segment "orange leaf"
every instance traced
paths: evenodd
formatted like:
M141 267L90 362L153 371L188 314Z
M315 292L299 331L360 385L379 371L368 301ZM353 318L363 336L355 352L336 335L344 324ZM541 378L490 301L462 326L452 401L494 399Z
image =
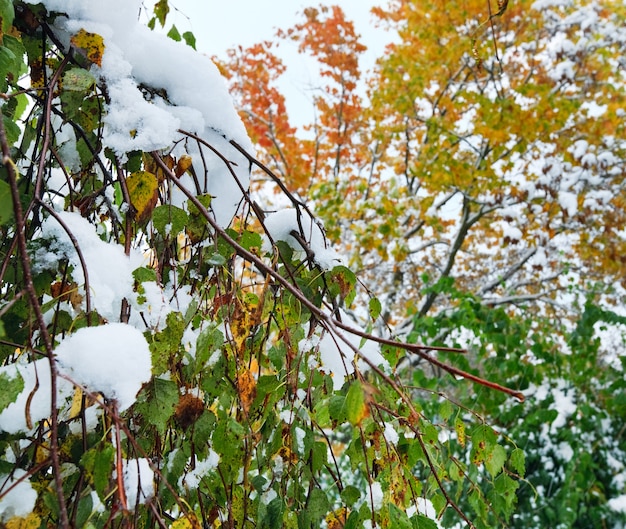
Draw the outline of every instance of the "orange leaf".
M247 369L243 369L237 377L236 382L240 400L244 411L248 413L250 407L256 396L256 388L257 382L251 371Z

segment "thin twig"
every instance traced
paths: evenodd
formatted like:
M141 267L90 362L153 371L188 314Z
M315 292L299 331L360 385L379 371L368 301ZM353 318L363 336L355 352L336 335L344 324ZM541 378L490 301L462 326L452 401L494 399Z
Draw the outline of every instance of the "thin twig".
M25 288L27 292L31 308L35 314L36 323L48 357L50 368L51 415L50 424L50 454L55 490L59 506L60 527L64 529L70 529L69 520L63 490L63 483L60 465L58 441L57 383L57 370L52 343L33 282L31 264L26 245L25 224L17 181L18 176L15 164L10 155L10 150L3 122L0 118L0 143L2 151L2 161L7 171L9 183L11 191L16 228L16 238L24 276ZM59 77L55 77L50 86L49 98L51 98L51 91L55 81Z

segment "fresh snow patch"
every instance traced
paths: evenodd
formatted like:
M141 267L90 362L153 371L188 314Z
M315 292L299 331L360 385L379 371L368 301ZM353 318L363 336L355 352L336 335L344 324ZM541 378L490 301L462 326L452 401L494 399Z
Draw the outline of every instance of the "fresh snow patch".
M292 208L288 208L271 214L265 219L264 224L268 235L265 239L263 247L264 251L271 251L271 241L285 241L292 249L301 254L301 259L306 256L306 250L292 234L293 231L300 236L314 255L314 262L326 270L330 270L342 262L337 252L329 248L324 233L317 220L313 219L306 211L302 211Z
M136 505L145 503L154 496L155 491L154 484L154 473L148 460L144 458L125 460L123 463L123 475L124 485L127 501L127 506L129 510L134 510Z
M385 422L385 429L383 434L386 441L393 445L397 444L399 440L399 435L391 423Z
M151 355L147 341L141 332L133 327L122 323L110 323L110 324L80 329L61 342L55 351L60 373L64 374L73 381L83 386L90 392L101 393L108 399L115 399L121 412L133 404L142 385L151 379Z
M38 422L50 416L51 410L51 399L50 366L48 359L40 359L33 362L24 362L20 359L26 357L23 355L16 363L0 367L0 373L14 379L19 374L24 382L24 388L15 401L3 410L0 414L0 431L11 433L26 432L38 427ZM60 377L57 381L57 402L61 407L72 395L74 386ZM27 405L31 424L27 424L27 415L26 411ZM32 393L32 398L28 401Z
M26 472L19 468L14 470L12 476L4 475L0 476L0 522L6 522L14 517L24 517L33 511L37 498L37 493L26 476ZM12 485L13 487L10 491L5 493ZM19 479L20 481L16 484Z
M374 511L378 511L382 508L384 496L382 488L379 482L374 481L370 485L371 502L373 506Z
M134 287L133 270L145 264L146 258L137 250L131 250L130 256L125 255L123 246L110 242L105 242L98 236L95 226L76 212L59 212L58 216L72 234L77 243L86 265L89 291L92 307L103 317L110 321L119 319L122 299L131 300L134 296ZM82 286L86 281L84 270L77 251L69 235L56 219L50 215L42 224L41 239L46 240L47 246L41 245L32 255L35 270L58 268L60 261L66 258L73 269L71 278Z
M250 153L253 149L242 121L235 108L225 81L210 58L194 50L182 42L176 42L165 35L151 30L139 22L138 17L142 4L141 0L42 0L45 8L67 14L57 18L54 30L60 40L66 45L81 28L104 37L104 50L101 66L92 65L91 72L107 90L109 101L104 119L103 144L111 149L123 160L127 153L136 150L151 151L175 148L173 153L176 157L186 152L191 155L200 187L187 175L179 180L194 193L213 195L212 210L218 223L225 226L232 220L249 185L250 166L248 160L229 142L233 140ZM180 130L196 134L223 155L223 159L209 148L183 134ZM176 205L182 204L184 196L175 190L173 200Z
M614 511L621 512L626 514L626 494L609 499L608 502L608 506Z
M189 489L193 490L197 489L200 484L201 479L212 471L216 469L219 463L220 457L213 449L209 449L209 453L205 460L196 460L195 465L188 473L180 477L178 483L179 490L186 486ZM191 459L188 463L191 464Z

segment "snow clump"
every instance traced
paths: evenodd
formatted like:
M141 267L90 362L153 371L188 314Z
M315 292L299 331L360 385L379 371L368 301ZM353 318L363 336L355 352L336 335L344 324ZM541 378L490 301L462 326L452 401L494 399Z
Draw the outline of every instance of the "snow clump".
M119 411L123 411L133 404L142 385L151 379L151 355L148 343L142 333L133 327L122 323L110 323L102 326L82 328L61 342L55 351L60 373L94 393L102 393L107 399L116 400Z

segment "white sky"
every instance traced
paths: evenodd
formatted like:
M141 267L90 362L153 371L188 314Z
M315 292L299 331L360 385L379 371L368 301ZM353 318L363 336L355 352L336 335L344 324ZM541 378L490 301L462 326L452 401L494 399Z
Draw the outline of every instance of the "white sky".
M277 28L286 29L303 20L300 14L305 7L317 6L321 3L340 6L355 25L356 32L363 37L362 42L369 48L362 57L361 66L363 71L371 69L374 65L376 58L381 56L385 46L390 40L390 34L374 26L374 18L369 11L373 6L386 4L385 0L336 0L330 2L290 0L170 0L171 11L166 26L167 30L174 22L180 32L192 31L196 38L198 51L224 58L226 50L238 45L246 47L263 40L272 40ZM289 116L293 124L298 125L312 121L311 87L316 84L315 70L311 62L298 55L295 45L285 45L280 54L289 69L279 85L286 97Z

